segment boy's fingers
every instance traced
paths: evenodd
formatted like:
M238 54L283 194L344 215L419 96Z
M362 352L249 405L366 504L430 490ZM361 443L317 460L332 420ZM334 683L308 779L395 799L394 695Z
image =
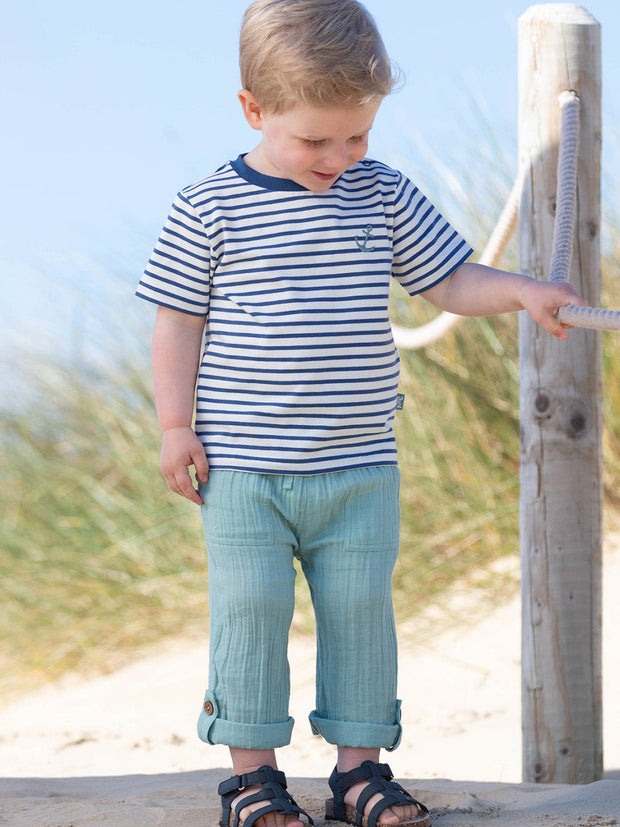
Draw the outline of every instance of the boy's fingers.
M184 471L177 475L175 474L164 475L168 486L172 492L189 500L199 505L203 503L191 480L187 467Z
M199 481L205 483L208 481L209 469L208 462L203 448L201 451L197 452L197 455L192 457L193 464L195 469L196 475Z
M178 487L176 493L199 505L201 505L203 501L194 487L187 469L184 476L179 480L177 482Z
M552 314L550 321L545 327L546 327L547 332L564 342L567 338L566 326L557 320L557 307Z

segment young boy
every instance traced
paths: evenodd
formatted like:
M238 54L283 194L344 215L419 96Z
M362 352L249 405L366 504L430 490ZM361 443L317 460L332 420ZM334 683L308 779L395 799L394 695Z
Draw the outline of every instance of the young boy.
M399 538L398 471L392 423L396 406L399 366L387 312L390 277L437 307L462 315L489 315L525 309L551 334L565 340L566 332L553 313L561 305L583 302L568 285L547 283L465 262L472 250L409 180L381 163L366 159L368 137L382 99L392 91L395 76L372 18L357 0L257 0L246 10L241 33L242 110L250 126L262 134L253 150L179 193L136 293L159 306L152 340L156 404L163 435L161 467L170 489L201 506L208 552L210 605L210 680L198 726L204 742L229 744L234 776L220 786L223 825L298 827L312 819L289 796L273 750L289 743L293 722L288 713L289 676L286 652L293 610L294 556L299 559L311 591L317 624L316 708L310 715L312 730L337 746L337 764L329 782L334 797L327 802L327 818L371 826L430 824L428 810L393 782L388 765L378 763L381 749L394 750L400 739L400 703L396 696L396 643L390 584ZM199 490L193 487L188 467L195 468Z

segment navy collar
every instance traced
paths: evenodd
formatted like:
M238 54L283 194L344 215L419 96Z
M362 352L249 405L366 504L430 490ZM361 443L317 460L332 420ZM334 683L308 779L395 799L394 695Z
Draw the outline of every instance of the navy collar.
M244 155L239 155L237 159L230 162L231 166L239 176L250 183L267 190L278 191L309 191L307 188L290 179L276 177L263 174L255 170L247 165L244 160Z

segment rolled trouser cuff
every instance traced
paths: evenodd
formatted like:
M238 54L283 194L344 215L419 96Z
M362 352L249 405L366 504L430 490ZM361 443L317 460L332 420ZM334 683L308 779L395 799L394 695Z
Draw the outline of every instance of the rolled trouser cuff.
M291 739L294 722L292 716L282 722L263 724L252 724L230 721L220 718L217 702L212 691L207 691L197 726L199 738L203 741L210 744L221 744L233 747L249 749L273 749L288 745Z
M382 748L388 751L396 749L402 738L402 727L400 721L400 712L401 702L396 700L396 722L392 725L386 725L360 722L338 721L322 718L315 710L308 716L313 734L320 735L329 743L341 746L363 748Z

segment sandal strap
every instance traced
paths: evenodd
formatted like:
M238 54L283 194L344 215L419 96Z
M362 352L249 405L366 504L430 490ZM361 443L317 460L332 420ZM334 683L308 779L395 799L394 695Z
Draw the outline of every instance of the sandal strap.
M388 764L380 764L370 761L364 761L362 765L347 772L339 773L335 767L328 782L330 787L335 795L339 794L344 795L351 786L361 781L382 778L389 782L394 778L393 774Z
M220 783L218 791L222 801L222 815L221 824L229 827L233 801L243 789L260 784L261 789L245 797L235 805L233 827L240 827L240 812L250 804L265 802L265 806L250 814L243 822L243 827L253 827L256 821L266 814L275 812L285 815L305 816L310 826L314 824L312 818L298 805L287 791L287 784L285 774L266 765L253 772L234 776Z
M283 789L287 788L286 776L283 772L276 770L266 765L253 772L236 775L220 783L218 787L218 795L222 796L234 791L238 793L251 785L274 782L280 785Z
M393 780L393 774L389 765L366 761L361 766L345 773L338 773L335 768L329 780L329 785L334 794L333 801L333 818L339 820L346 821L344 796L350 787L361 781L368 780L368 785L361 791L356 804L356 824L362 826L365 808L368 802L377 793L383 797L372 808L367 818L367 827L376 827L377 820L381 812L389 807L413 804L417 807L421 815L429 814L428 808L408 793L403 787Z

